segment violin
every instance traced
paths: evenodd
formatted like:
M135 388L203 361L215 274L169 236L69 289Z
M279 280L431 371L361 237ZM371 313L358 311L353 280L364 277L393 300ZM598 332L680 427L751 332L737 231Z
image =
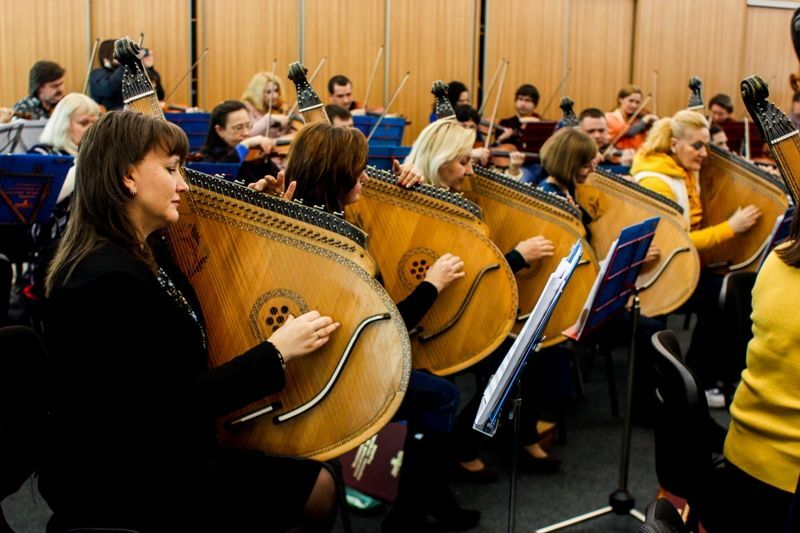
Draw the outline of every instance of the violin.
M491 149L491 164L495 167L504 169L510 167L510 153L519 151L515 145L505 143L507 144L500 144L492 148ZM521 152L525 157L525 164L539 158L539 154L531 152Z

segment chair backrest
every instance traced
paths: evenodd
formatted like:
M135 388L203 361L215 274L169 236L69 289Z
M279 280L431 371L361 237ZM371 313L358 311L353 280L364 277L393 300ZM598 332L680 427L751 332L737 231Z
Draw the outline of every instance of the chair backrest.
M680 346L672 331L664 330L653 334L652 343L657 353L655 361L657 400L655 431L656 472L660 485L670 492L691 502L701 495L711 471L712 457L712 447L708 437L711 422L708 405L704 393L698 384L698 380L682 361Z
M46 379L47 355L43 342L31 328L20 326L0 327L0 500L17 491L35 469L44 437L47 412L46 407Z
M645 521L639 529L639 533L689 533L689 529L672 503L668 500L663 498L659 498L649 505L645 512Z
M732 326L726 333L727 338L721 347L726 350L726 358L729 362L731 375L725 378L736 382L741 372L746 366L746 359L747 345L753 336L751 315L752 311L752 291L757 274L756 272L732 272L725 275L720 293L719 302L724 322Z

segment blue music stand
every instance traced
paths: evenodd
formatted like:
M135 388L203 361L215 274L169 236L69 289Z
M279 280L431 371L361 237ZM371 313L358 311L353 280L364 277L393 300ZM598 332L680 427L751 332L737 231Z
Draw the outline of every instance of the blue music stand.
M622 309L632 297L632 325L629 354L627 405L625 416L619 471L619 485L609 496L609 506L536 530L536 533L549 533L614 512L620 515L630 515L644 522L645 516L635 509L635 499L627 489L631 433L631 408L633 397L636 334L640 312L639 289L635 284L659 222L658 216L623 229L618 239L613 243L591 292L578 323L563 333L569 337L578 340L597 328Z
M59 156L24 154L0 155L0 225L29 225L35 222L46 222L53 210L67 174L73 163L72 156Z

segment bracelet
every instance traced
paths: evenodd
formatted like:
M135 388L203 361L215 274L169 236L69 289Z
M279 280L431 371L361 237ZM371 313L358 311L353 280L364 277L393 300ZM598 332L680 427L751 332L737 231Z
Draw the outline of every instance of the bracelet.
M270 343L273 347L281 365L283 370L285 370L286 366L285 360L283 356L276 346L275 347L274 343L270 342Z

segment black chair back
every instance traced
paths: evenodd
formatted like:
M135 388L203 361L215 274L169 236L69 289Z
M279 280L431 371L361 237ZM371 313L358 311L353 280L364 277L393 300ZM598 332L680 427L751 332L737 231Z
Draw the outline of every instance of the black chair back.
M659 498L649 505L645 512L645 521L639 529L637 533L690 533L690 530L684 522L674 505L668 499Z

